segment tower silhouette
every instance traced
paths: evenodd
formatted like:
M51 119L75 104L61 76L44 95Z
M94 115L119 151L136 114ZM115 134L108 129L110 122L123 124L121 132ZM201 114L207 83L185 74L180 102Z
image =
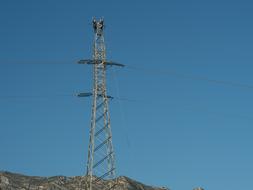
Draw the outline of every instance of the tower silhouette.
M108 104L110 99L113 97L107 95L106 80L106 71L109 66L118 66L122 67L125 65L114 62L106 60L106 52L104 36L104 20L102 19L97 20L93 18L92 24L94 32L93 51L93 59L89 59L81 60L77 63L82 64L88 64L92 65L93 69L93 88L92 92L88 93L80 93L76 96L81 97L93 96L92 110L90 131L89 138L88 156L87 165L87 172L88 180L87 189L92 190L92 186L102 180L107 179L113 179L116 177L115 170L115 155L113 147L110 117ZM111 186L105 189L113 188Z

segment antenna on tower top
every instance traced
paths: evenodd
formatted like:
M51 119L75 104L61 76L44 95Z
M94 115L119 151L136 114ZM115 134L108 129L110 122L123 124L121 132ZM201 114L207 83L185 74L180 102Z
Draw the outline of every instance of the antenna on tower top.
M102 34L104 27L104 19L102 18L97 21L94 17L92 22L94 31L94 32L98 34L98 35L102 35Z

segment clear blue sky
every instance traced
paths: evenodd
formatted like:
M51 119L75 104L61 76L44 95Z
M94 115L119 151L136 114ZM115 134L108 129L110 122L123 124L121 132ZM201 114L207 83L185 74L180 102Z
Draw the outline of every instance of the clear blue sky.
M89 91L91 87L91 67L74 64L79 59L91 57L92 29L90 23L93 16L104 16L106 24L105 34L108 58L125 64L130 67L108 71L108 86L110 95L128 99L128 101L113 100L110 105L114 146L116 150L117 168L118 175L125 175L148 184L170 187L174 190L190 190L197 186L201 186L208 190L228 189L233 190L253 188L253 127L253 86L253 38L253 3L249 1L135 1L47 0L0 0L0 7L0 165L0 169L32 175L84 175L87 157L88 135L90 123L91 99L80 99L70 96L80 91Z

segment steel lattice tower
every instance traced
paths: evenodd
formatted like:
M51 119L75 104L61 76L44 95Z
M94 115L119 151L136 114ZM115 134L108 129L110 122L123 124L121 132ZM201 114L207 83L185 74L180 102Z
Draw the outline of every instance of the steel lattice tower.
M109 100L113 98L107 95L106 80L106 71L109 66L124 66L124 65L106 60L106 51L104 37L104 23L103 19L97 20L93 19L94 38L93 45L93 59L80 60L78 63L83 64L89 64L93 65L93 89L92 93L81 93L77 95L80 97L93 96L92 111L90 133L89 145L88 152L87 171L86 175L88 176L89 182L87 189L92 190L92 185L98 182L103 179L111 179L115 178L115 156L113 148L112 139L111 124L110 120L109 107L108 108Z

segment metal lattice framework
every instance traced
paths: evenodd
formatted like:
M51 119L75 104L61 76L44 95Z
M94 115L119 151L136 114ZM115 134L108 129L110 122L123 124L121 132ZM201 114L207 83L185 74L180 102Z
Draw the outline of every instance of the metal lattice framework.
M108 105L109 101L112 97L107 95L106 82L106 69L110 66L125 66L118 63L106 61L106 52L103 32L104 28L104 22L102 18L97 22L94 18L93 23L94 34L93 51L93 59L81 60L77 63L84 64L93 64L93 93L81 93L77 95L80 97L93 96L92 113L91 119L90 134L88 154L87 170L87 174L89 181L87 189L92 190L93 184L105 179L111 179L115 178L115 156L113 148L112 139L111 125L110 118L109 109Z

